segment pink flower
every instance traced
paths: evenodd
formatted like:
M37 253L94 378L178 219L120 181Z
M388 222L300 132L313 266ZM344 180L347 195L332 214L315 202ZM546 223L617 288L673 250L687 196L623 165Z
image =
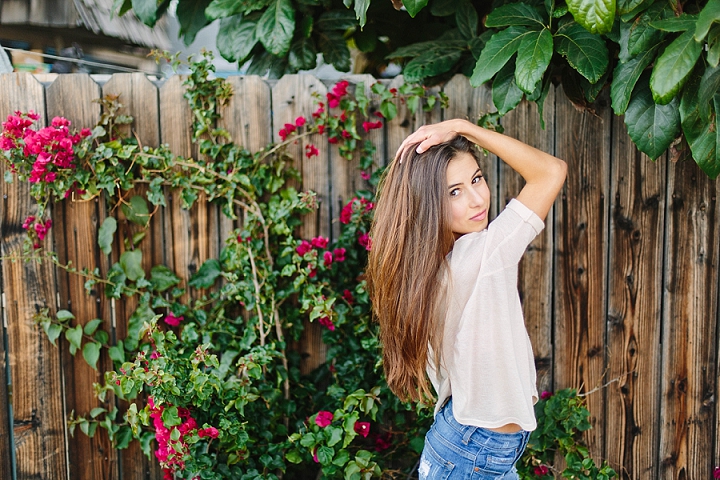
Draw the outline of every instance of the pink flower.
M365 438L367 437L370 432L370 423L368 422L356 422L354 426L354 431Z
M347 130L343 129L341 133L341 136L346 139L348 139L352 137L352 136Z
M372 243L371 239L367 233L364 233L359 236L358 241L359 244L364 247L368 251L372 250L371 249L371 243Z
M35 217L33 216L28 216L25 220L23 224L22 223L22 228L26 230L30 228L30 225L35 221Z
M328 411L321 410L317 414L315 418L315 422L317 426L323 428L329 425L332 421L334 416L332 412Z
M325 130L325 125L321 124L322 125L318 125L318 132L319 134L323 134Z
M314 447L312 453L313 459L315 463L319 463L319 460L317 456L317 447Z
M346 248L337 248L333 250L333 256L335 261L337 262L341 262L345 261Z
M543 391L540 396L542 400L546 400L552 397L552 393L548 391Z
M389 432L381 436L377 436L375 440L375 450L379 452L383 451L391 447L390 438L390 434Z
M284 125L285 131L289 134L295 131L296 130L296 126L294 124L286 123Z
M90 136L92 132L91 131L89 128L82 128L79 135L84 138Z
M368 172L364 171L362 171L361 170L360 175L363 180L370 180L371 176Z
M309 279L310 278L314 278L317 274L317 270L315 268L311 268L308 274Z
M352 303L354 300L354 298L351 291L349 289L345 289L343 292L342 297L344 299L349 303Z
M180 323L184 320L183 316L176 317L173 313L168 313L164 319L164 322L169 325L172 326L176 327L180 325Z
M720 466L716 466L713 472L713 478L716 479L720 479Z
M319 318L319 323L327 328L329 329L327 330L333 331L335 330L335 326L330 317L326 316Z
M375 111L373 114L377 117L383 119L385 118L383 114L379 111Z
M51 122L51 126L59 128L66 127L70 126L71 122L65 118L63 117L54 117Z
M347 93L347 89L349 85L349 83L347 80L343 80L335 84L332 90L332 94L337 97L341 97L346 95Z
M295 121L295 124L297 127L301 127L305 125L306 121L306 119L302 116L298 116Z
M320 105L315 112L312 113L312 117L318 119L325 111L322 105L324 104L320 104Z
M285 141L288 135L288 133L283 127L278 133L282 141Z
M370 130L377 129L381 128L383 126L382 121L373 122L365 121L364 121L362 125L366 133L370 131Z
M317 237L316 237L311 240L313 248L314 247L323 249L327 247L328 242L328 238L322 237L323 236L319 236Z
M534 468L534 474L538 476L544 476L549 474L549 470L547 466L543 465L539 465Z
M304 240L300 244L297 248L296 246L296 251L300 256L304 256L307 253L312 250L312 246L308 241Z
M150 359L154 360L155 359L161 358L161 355L156 351L158 350L153 350L150 356Z
M219 431L214 427L207 427L209 428L205 428L198 431L198 436L202 438L204 437L217 438L219 435Z
M331 144L337 144L339 140L338 139L337 137L333 136L328 139L328 142Z
M306 157L309 158L320 155L319 154L319 150L314 146L315 145L309 144L305 146L306 153Z
M350 223L352 217L353 209L353 203L356 199L355 198L349 202L345 205L341 211L339 219L341 223L346 224Z
M345 122L347 118L345 109L341 113L340 118L341 122Z
M326 267L330 267L333 262L333 256L331 252L327 251L323 253L324 265Z
M329 93L327 94L328 102L328 107L331 108L337 108L339 105L339 99L333 95Z
M197 429L197 423L195 419L191 417L189 417L185 422L180 425L179 430L182 435L185 435L190 432Z

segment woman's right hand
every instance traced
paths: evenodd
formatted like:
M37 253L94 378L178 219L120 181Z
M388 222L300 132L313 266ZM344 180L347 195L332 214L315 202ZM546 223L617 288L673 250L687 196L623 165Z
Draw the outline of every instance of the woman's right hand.
M417 144L416 153L422 153L426 151L431 147L451 140L461 133L462 127L462 123L466 120L457 119L453 119L433 124L425 125L419 128L405 139L400 146L396 154L396 158L401 158L402 154L409 145Z

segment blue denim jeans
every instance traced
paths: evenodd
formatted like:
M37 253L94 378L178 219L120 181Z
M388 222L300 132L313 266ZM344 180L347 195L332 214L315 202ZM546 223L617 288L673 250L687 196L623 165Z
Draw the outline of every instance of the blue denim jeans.
M523 430L516 433L499 433L488 429L460 424L455 419L452 412L452 399L438 413L432 426L425 437L425 444L418 469L419 480L488 480L493 479L518 480L515 464L524 452L531 433Z

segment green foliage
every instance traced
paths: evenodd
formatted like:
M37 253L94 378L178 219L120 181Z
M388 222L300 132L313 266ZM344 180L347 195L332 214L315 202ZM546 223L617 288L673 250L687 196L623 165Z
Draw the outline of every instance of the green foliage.
M81 324L69 310L41 310L34 318L53 344L63 335L72 356L79 352L91 368L108 368L94 392L102 403L111 394L128 403L122 416L115 406L70 414L69 428L93 437L100 427L116 448L124 448L137 439L146 455L159 461L166 475L176 478L227 479L329 478L358 479L406 477L414 472L432 416L430 409L401 403L389 390L383 377L377 324L373 319L362 271L366 263L374 193L381 171L375 161L375 146L358 135L359 123L368 132L395 116L398 102L405 102L411 111L429 110L445 99L418 85L405 84L396 90L377 82L368 88L380 101L376 112L361 82L354 87L342 80L332 88L309 120L302 116L279 132L283 142L252 153L233 143L228 132L218 127L219 109L233 93L222 79L211 79L212 65L207 57L191 65L186 97L193 112L193 137L201 154L197 160L173 156L165 147L141 149L134 140L108 136L118 123L119 98L103 98L102 125L75 146L73 165L55 170L53 180L32 182L31 192L44 213L47 203L69 198L68 190L84 201L101 195L110 212L120 210L142 232L129 241L106 275L61 264L51 252L44 256L57 266L86 279L86 289L102 285L108 298L138 305L126 321L127 337L112 342L101 318ZM186 284L168 266L143 267L142 241L156 207L165 204L164 187L175 188L187 209L203 194L239 224L226 240L218 258L205 260ZM317 206L313 192L296 192L297 176L285 151L285 146L317 132L325 134L347 160L357 159L367 186L343 207L339 215L340 233L331 245L326 238L301 239L296 235L304 216ZM534 448L531 458L547 462L557 439L571 471L608 479L612 470L595 467L573 435L588 415L576 397L567 396L567 404L546 407L539 417L542 444ZM327 351L325 363L306 375L301 372L302 357L288 345L299 340L308 321L320 323ZM110 217L101 220L97 244L108 255L116 241L117 222ZM15 145L9 153L19 179L30 180L35 159L20 155L23 146ZM150 185L146 198L127 194L138 183ZM498 114L488 114L478 121L488 128L497 126ZM305 161L313 161L318 149L308 144ZM216 1L213 9L233 8L230 3Z

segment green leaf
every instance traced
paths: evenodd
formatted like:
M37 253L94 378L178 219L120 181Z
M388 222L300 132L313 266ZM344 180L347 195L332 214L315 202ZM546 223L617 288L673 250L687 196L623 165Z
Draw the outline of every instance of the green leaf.
M524 36L529 35L529 31L521 27L512 26L495 34L490 38L482 52L471 77L470 82L472 86L477 87L491 79L510 59L517 51Z
M358 26L358 23L354 13L347 10L333 10L322 13L315 24L317 29L326 31L335 30L344 31Z
M189 286L196 288L208 288L212 286L216 280L221 274L221 267L220 262L216 259L208 259L201 267L191 278L189 282L188 281Z
M469 41L477 36L478 22L478 16L477 12L469 0L465 0L458 3L455 17L458 28L462 36Z
M290 0L276 0L276 2L270 5L259 20L257 28L257 36L261 42L270 53L279 56L283 56L287 54L289 50L295 27L295 11Z
M615 17L615 13L616 5L615 0L567 0L567 6L575 21L591 33L596 34L604 34L611 31Z
M695 41L702 41L707 35L711 27L714 22L720 21L720 0L708 0L707 4L703 8L699 14L695 29Z
M74 356L74 351L80 348L82 340L83 332L82 325L78 324L76 327L67 329L65 332L65 336L71 346L71 352Z
M714 67L708 67L701 78L698 91L698 98L699 110L701 117L704 121L710 121L710 111L711 103L720 88L720 66L716 66Z
M493 80L492 87L492 96L493 102L499 113L503 115L514 109L519 104L523 97L523 93L517 85L515 78L515 61L511 60L497 73Z
M74 319L75 317L71 312L67 310L62 309L57 312L56 317L59 322L66 322L71 319Z
M711 29L708 38L707 42L709 49L708 48L707 60L708 64L713 67L717 66L720 62L720 25L714 25Z
M515 75L516 82L518 87L525 92L530 94L535 90L536 86L542 78L550 63L553 53L553 39L552 35L548 29L543 29L537 32L532 32L523 38L518 49L517 55Z
M618 63L613 73L613 78L611 86L611 96L613 112L617 115L623 115L627 109L634 87L644 70L651 64L655 57L657 47L649 50L625 63Z
M103 252L107 255L111 253L114 233L116 232L117 227L117 223L114 217L107 217L103 222L101 226L98 231L98 242L99 246Z
M650 82L650 86L655 102L659 104L668 104L680 90L692 71L702 51L703 45L694 40L693 31L689 30L681 35L672 42L657 59L653 68Z
M330 437L327 442L327 445L331 447L335 445L341 441L343 437L344 432L343 428L340 427L328 426L326 432L330 434Z
M88 364L94 369L97 370L97 362L99 358L101 346L100 343L92 342L87 342L84 346L82 350L83 357Z
M426 6L429 0L403 0L402 2L410 16L414 18L420 10Z
M241 15L237 15L232 17L221 19L216 40L216 44L219 52L225 59L231 62L237 61L242 64L247 59L258 40L256 33L257 22Z
M121 364L125 362L125 358L123 345L123 341L118 341L117 345L109 347L108 354L111 360L117 363Z
M243 2L236 0L213 0L207 7L205 10L205 15L208 20L213 20L221 18L231 17L242 12L243 10Z
M423 55L412 60L404 67L403 74L405 81L411 83L418 83L425 78L435 76L448 71L455 65L462 55L462 51L458 50L447 50L443 52L432 51L425 55Z
M154 290L158 292L162 292L175 285L179 284L181 280L171 269L163 265L157 265L151 268L150 282L153 286Z
M152 321L155 316L155 312L145 303L141 303L131 316L128 322L128 330L126 339L124 341L124 346L127 351L134 351L138 345L140 337L140 332L142 329L144 323Z
M455 0L434 0L430 7L432 15L438 17L448 16L454 14L456 10L458 2Z
M328 31L323 33L319 37L319 48L323 55L325 62L331 64L339 71L344 72L349 71L351 66L350 61L350 52L343 36L340 32Z
M312 39L303 37L294 41L291 46L288 57L289 65L295 70L308 70L316 67L317 51Z
M485 22L485 27L525 26L536 29L540 29L545 28L545 24L542 18L536 9L524 3L509 3L494 9L487 15Z
M316 453L318 460L321 465L326 465L330 464L335 453L333 448L323 445L318 448Z
M88 336L92 336L100 325L101 325L102 321L101 319L94 319L88 322L87 322L83 328L84 334Z
M154 27L157 20L157 8L158 4L157 0L132 0L131 2L133 11L138 18L145 24L150 27Z
M373 28L369 27L359 31L356 31L353 38L358 49L362 52L368 53L374 51L378 43L378 34Z
M120 427L115 437L115 449L124 449L128 447L130 443L133 438L131 428L128 426L120 426Z
M126 216L129 221L142 226L146 226L149 222L150 216L146 199L139 195L135 195L131 198L129 203L123 203L121 207L124 215Z
M431 51L440 50L446 50L454 48L459 49L467 48L467 42L454 40L439 40L437 41L421 42L405 46L398 49L387 55L385 58L389 59L409 57L415 57L426 54Z
M665 33L650 26L650 21L660 18L664 9L653 6L639 18L639 20L630 24L629 36L627 43L627 50L630 55L637 55L657 45L665 35ZM657 6L662 7L662 5Z
M393 119L397 116L397 107L394 102L390 101L383 101L380 106L380 111L384 117L387 121L391 121Z
M290 449L285 455L285 459L291 463L296 464L300 464L303 460L303 459L300 453L297 449Z
M678 17L672 17L662 20L651 21L649 24L653 28L667 32L683 32L695 29L697 21L697 15L691 15L683 14Z
M180 27L179 36L182 36L185 44L190 45L194 41L197 34L201 29L208 25L209 21L205 15L205 10L211 2L211 0L180 0L176 9L176 13Z
M720 173L720 160L718 156L718 141L717 122L705 122L700 115L698 99L699 79L695 77L690 80L683 92L679 110L681 118L682 130L691 150L693 158L698 165L711 179L715 179ZM720 95L716 95L713 100L713 108L716 116L720 106Z
M56 345L56 341L58 337L59 337L63 330L62 326L57 324L49 323L51 322L43 323L43 328L47 336L49 341L54 345Z
M355 14L361 28L365 26L367 19L367 11L370 4L370 0L354 0L354 6Z
M665 152L672 142L678 135L680 131L680 115L678 110L679 102L677 98L666 105L657 105L653 100L651 92L647 84L647 73L639 81L625 114L625 122L629 135L638 148L654 160Z
M142 260L142 250L133 250L131 251L127 251L122 254L119 261L123 271L131 281L136 281L140 278L144 277L145 274L141 264Z
M632 12L643 4L646 0L617 0L617 12L622 15Z
M559 53L564 56L571 66L592 83L596 83L600 79L607 69L609 62L608 50L604 40L598 35L592 34L580 25L574 22L570 22L558 28L555 36L557 41L556 48Z

